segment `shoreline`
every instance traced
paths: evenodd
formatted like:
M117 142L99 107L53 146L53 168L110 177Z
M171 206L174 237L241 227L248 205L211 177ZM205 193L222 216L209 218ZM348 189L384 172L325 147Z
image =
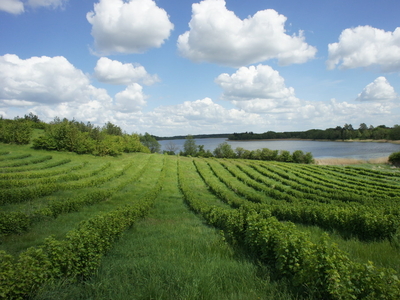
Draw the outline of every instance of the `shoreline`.
M250 141L248 142L261 141L307 141L328 142L361 142L366 143L368 142L385 143L400 144L400 140L388 140L384 139L376 140L372 139L358 140L348 139L350 140L337 140L317 139L306 139L294 138L291 138L287 139L253 139L239 140L235 140L225 139L228 141L233 142L237 141L239 142L243 142Z

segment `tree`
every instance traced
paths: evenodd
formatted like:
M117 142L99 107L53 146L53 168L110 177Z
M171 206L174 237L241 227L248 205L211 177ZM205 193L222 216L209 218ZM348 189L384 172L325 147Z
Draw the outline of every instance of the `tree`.
M231 145L226 142L224 142L220 144L214 149L213 153L215 157L220 158L235 158L236 155L231 146Z
M175 152L179 150L179 147L171 141L169 141L165 146L166 151L163 151L166 153L170 155L174 155L177 153Z
M122 136L122 130L119 126L115 125L110 122L108 122L103 126L102 131L110 135Z
M195 141L192 135L188 135L184 144L184 150L183 155L190 156L196 156L197 152L197 148L198 149Z
M161 146L158 142L153 136L146 132L145 135L141 136L140 135L140 140L143 145L149 148L150 152L152 153L156 153L160 152Z
M390 155L388 160L389 162L390 163L394 165L399 167L400 165L400 152L395 152Z

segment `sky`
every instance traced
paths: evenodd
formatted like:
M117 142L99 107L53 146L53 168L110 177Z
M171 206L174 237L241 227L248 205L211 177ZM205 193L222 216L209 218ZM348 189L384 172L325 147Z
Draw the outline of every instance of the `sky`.
M0 0L0 116L10 119L32 112L45 122L53 121L55 117L73 119L101 126L108 122L118 125L127 133L148 133L158 136L244 132L291 131L303 131L311 129L323 129L350 124L357 129L361 123L374 126L400 124L400 0L338 0L332 1L310 0L202 0Z

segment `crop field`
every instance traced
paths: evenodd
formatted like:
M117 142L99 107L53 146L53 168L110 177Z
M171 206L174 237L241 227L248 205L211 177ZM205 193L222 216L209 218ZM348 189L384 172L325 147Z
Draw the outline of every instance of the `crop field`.
M311 165L232 159L198 158L139 153L125 154L115 157L99 157L62 152L35 151L26 146L15 146L0 144L0 299L400 299L400 171L380 164L375 167Z

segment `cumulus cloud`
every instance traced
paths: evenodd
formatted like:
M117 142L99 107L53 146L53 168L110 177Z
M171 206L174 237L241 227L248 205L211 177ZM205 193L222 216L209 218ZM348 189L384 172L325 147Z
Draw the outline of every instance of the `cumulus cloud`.
M146 105L145 96L142 90L142 86L136 83L133 83L127 87L124 91L120 92L115 95L116 110L123 112L141 111L142 107Z
M105 57L101 57L98 61L94 70L95 70L94 76L101 82L110 84L119 85L128 85L134 83L142 83L146 85L151 85L160 80L157 75L151 75L147 73L146 69L142 66L135 66L129 63L124 64L116 60L112 60Z
M243 126L251 126L260 125L266 122L259 115L245 112L246 111L235 109L227 109L216 103L211 98L205 98L193 101L186 101L180 104L168 106L161 106L156 108L152 111L143 116L146 120L146 126L149 126L156 134L165 135L196 133L215 132L230 132L236 129L243 128Z
M284 78L279 75L279 72L267 65L257 65L259 66L240 67L235 73L231 75L224 73L218 76L214 81L223 89L225 98L239 100L241 99L246 100L253 98L280 99L294 97L294 89L285 87Z
M21 59L16 55L8 54L0 57L0 109L5 108L5 112L10 108L34 112L39 115L43 120L48 121L57 116L92 122L94 124L103 124L107 121L116 122L115 116L120 113L127 114L140 111L146 104L146 96L143 92L142 86L137 83L131 83L122 91L116 94L114 98L110 97L106 90L94 87L90 82L89 77L80 70L76 68L64 57L32 57L28 59Z
M218 76L215 81L223 90L222 98L231 102L236 106L248 112L263 113L270 112L282 112L290 110L300 105L299 100L295 96L294 88L285 86L284 78L280 76L279 72L267 65L259 65L257 66L241 67L232 75L225 73Z
M361 101L387 101L399 99L398 95L390 84L385 77L381 76L374 80L372 83L368 84L358 96L356 100Z
M20 14L24 12L24 5L22 1L18 0L3 0L1 1L0 2L0 11L4 11L8 13L15 14Z
M83 102L94 99L103 98L107 98L107 92L102 89L98 89L92 86L87 76L80 70L76 68L65 58L61 56L53 57L41 56L43 57L34 57L24 60L13 54L7 54L0 57L0 101L8 100L19 101L25 101L44 104L51 104L65 102Z
M236 67L263 61L274 58L278 59L280 65L287 65L295 63L303 63L315 56L316 48L305 43L303 34L300 30L299 35L287 35L284 26L287 18L272 9L259 11L254 15L242 20L226 8L225 0L205 0L192 5L192 18L189 24L190 30L179 36L177 44L180 52L183 56L197 62L207 62Z
M94 11L87 13L87 20L92 25L92 29L91 33L94 38L96 49L102 53L107 54L116 52L123 53L142 53L151 48L156 47L160 47L169 36L171 31L174 27L164 9L159 8L153 0L131 0L127 1L121 0L100 0L99 3L94 4Z
M379 66L382 71L400 71L400 27L396 28L394 32L386 31L368 26L357 26L359 27L345 29L340 35L338 43L333 43L328 45L329 56L327 62L328 69L333 69L337 66L343 69L374 66Z

